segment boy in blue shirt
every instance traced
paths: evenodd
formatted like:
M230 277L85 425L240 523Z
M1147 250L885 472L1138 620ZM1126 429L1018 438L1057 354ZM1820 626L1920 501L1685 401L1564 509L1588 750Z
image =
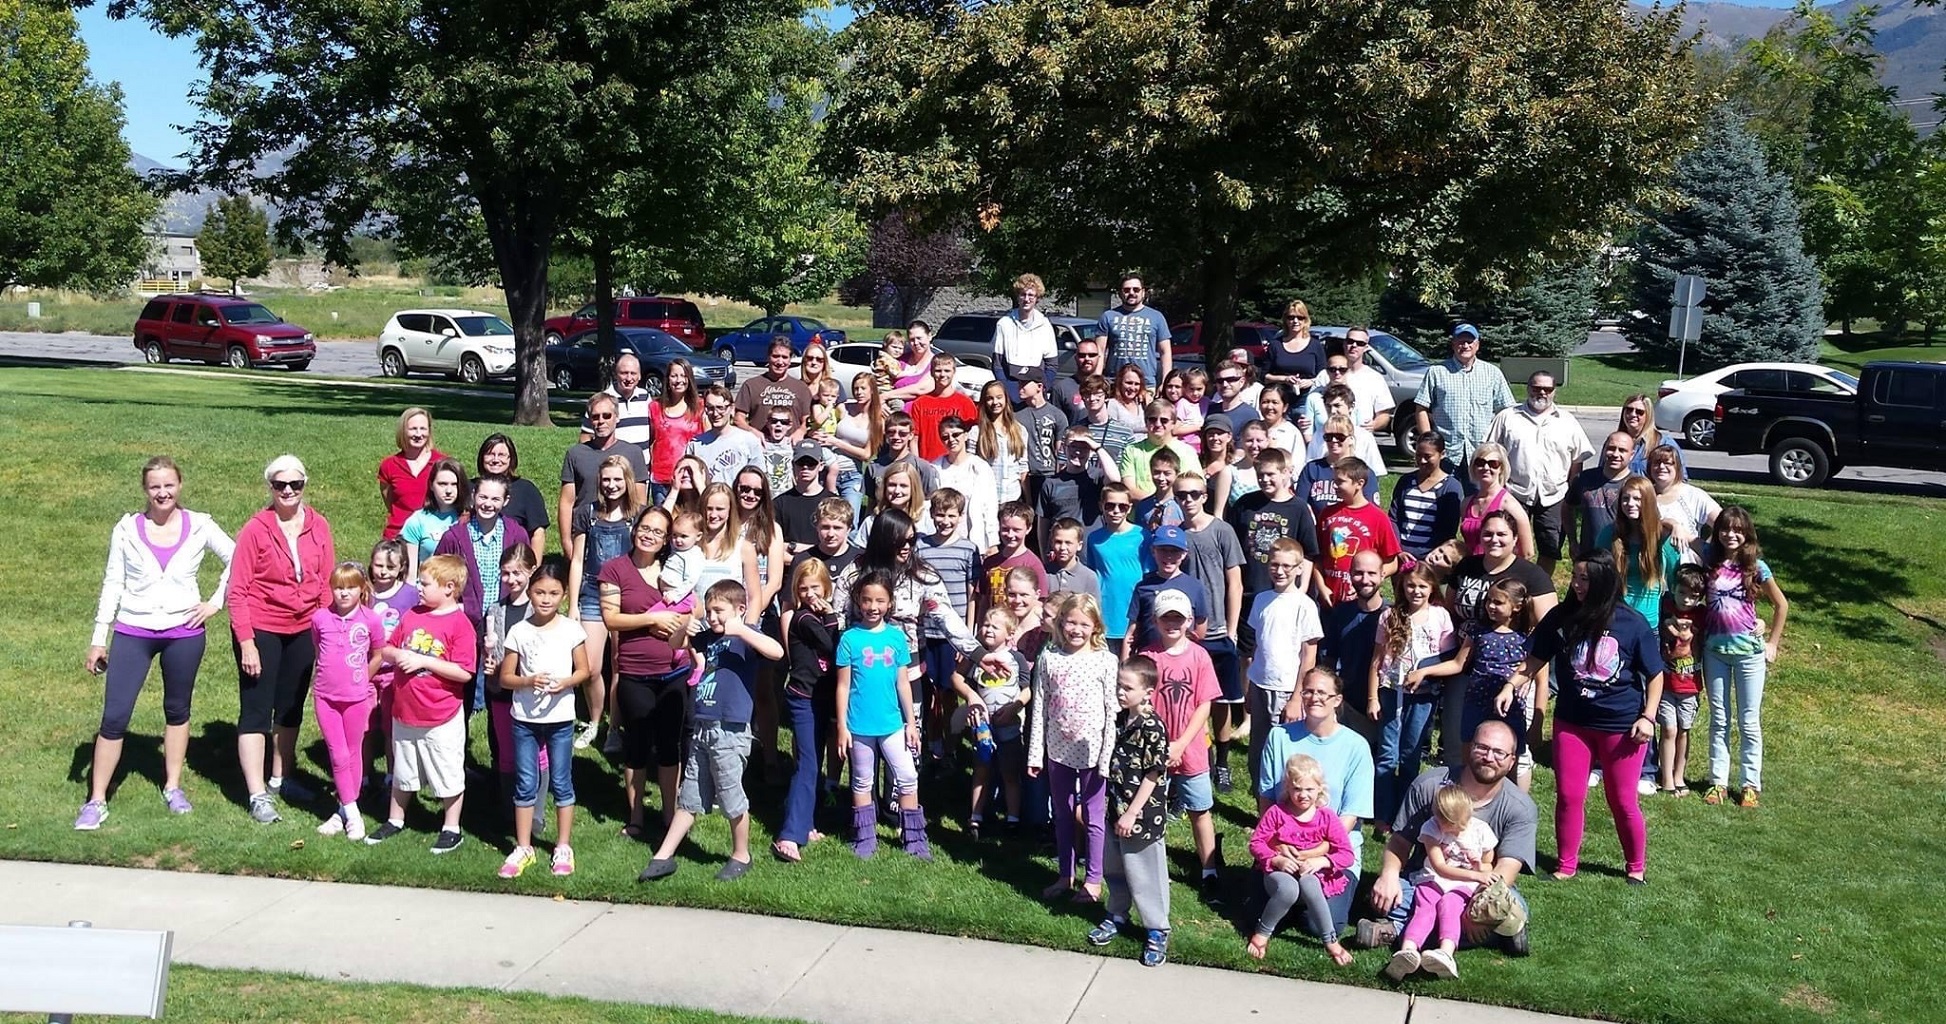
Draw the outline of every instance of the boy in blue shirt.
M1103 484L1100 494L1101 525L1087 536L1082 560L1098 575L1101 595L1101 606L1107 643L1116 650L1123 650L1129 630L1128 612L1135 588L1151 564L1145 544L1146 531L1130 519L1134 503L1130 490L1119 482Z
M747 592L739 580L722 580L712 585L703 596L707 630L690 640L699 671L690 679L694 697L689 739L678 796L678 805L666 834L648 866L638 876L638 881L661 879L677 872L674 854L694 823L714 803L731 823L733 846L730 858L715 876L720 882L738 879L749 870L749 802L741 784L751 749L752 687L758 667L752 656L773 661L784 658L783 645L746 623Z
M1179 591L1187 597L1192 610L1190 636L1200 641L1211 613L1211 602L1208 590L1201 581L1183 571L1189 544L1186 535L1180 526L1163 526L1155 530L1150 549L1154 570L1143 576L1132 594L1128 610L1129 629L1120 646L1121 659L1125 662L1136 652L1149 646L1158 639L1154 608L1157 596L1165 590Z

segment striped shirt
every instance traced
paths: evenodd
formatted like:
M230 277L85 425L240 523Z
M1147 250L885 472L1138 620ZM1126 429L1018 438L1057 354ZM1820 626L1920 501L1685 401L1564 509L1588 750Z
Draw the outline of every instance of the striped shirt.
M617 404L618 420L615 437L648 451L652 437L650 406L653 400L645 389L637 388L629 397L623 398L612 385L598 393L614 398ZM585 413L580 430L585 434L592 434L592 426Z
M953 608L964 618L969 614L972 582L979 571L981 551L969 540L962 536L944 541L936 535L920 537L916 549L916 556L940 577Z
M1090 420L1084 421L1094 442L1106 450L1111 461L1118 465L1127 446L1143 435L1123 422L1111 417L1100 422Z

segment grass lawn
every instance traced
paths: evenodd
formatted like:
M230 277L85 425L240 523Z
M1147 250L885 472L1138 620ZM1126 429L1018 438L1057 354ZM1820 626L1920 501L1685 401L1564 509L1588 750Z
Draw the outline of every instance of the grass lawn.
M0 635L0 702L8 732L0 753L0 856L493 891L501 890L711 907L1080 949L1093 911L1041 904L1036 895L1054 876L1049 858L1030 846L966 840L960 783L927 790L939 860L927 866L891 851L862 866L837 842L814 844L804 864L786 868L764 857L746 880L725 886L709 878L728 846L727 826L715 817L700 825L678 876L650 888L633 882L649 851L617 836L622 801L616 772L589 756L577 759L579 874L564 884L536 872L510 887L493 876L506 847L487 798L468 805L469 843L446 858L427 854L432 814L420 810L408 835L375 849L313 835L316 815L293 810L281 826L254 826L243 811L234 756L234 664L214 642L198 688L187 786L198 810L186 819L168 816L159 799L159 687L152 683L138 708L110 821L96 834L72 832L100 707L100 683L81 671L108 530L117 514L140 507L137 467L148 454L171 452L186 466L185 502L234 530L261 501L260 467L279 450L294 450L310 463L310 498L334 522L341 557L362 558L381 523L372 470L389 448L399 400L368 388L177 377L94 369L0 369L0 519L16 524L0 605L14 609ZM1709 485L1720 500L1750 505L1794 608L1784 657L1770 681L1766 805L1754 811L1661 799L1649 801L1651 887L1623 886L1615 835L1599 800L1592 802L1582 878L1562 886L1531 882L1534 956L1522 960L1471 952L1461 980L1415 991L1563 1013L1639 1022L1936 1020L1946 1001L1946 977L1934 968L1946 931L1938 915L1915 911L1946 873L1937 739L1946 723L1946 504L1921 498ZM1245 959L1239 925L1176 887L1173 955L1188 962L1380 987L1381 953L1362 952L1352 970L1337 970L1308 942L1280 937L1266 966ZM507 417L499 402L441 398L432 403L440 447L467 454ZM1239 794L1218 806L1234 907L1244 904L1250 812ZM571 434L566 429L514 430L530 477L549 481ZM781 817L782 790L753 789L760 852ZM1551 773L1539 773L1542 861L1552 866ZM308 725L302 744L311 779L322 779L323 746ZM1193 873L1182 825L1170 835L1178 878ZM1705 743L1699 730L1689 776L1701 776Z
M765 1024L763 1019L732 1016L691 1009L623 1004L476 989L436 989L410 985L339 982L276 973L209 969L179 965L172 968L163 1019L178 1024L236 1024L259 1022L282 1024L360 1024L367 1021L400 1024L465 1021L471 1024L526 1024L541 1022L620 1024ZM0 1014L0 1021L45 1020L25 1014Z
M409 282L364 282L331 292L251 287L250 297L262 302L287 321L307 327L322 339L375 339L391 314L403 308L460 307L506 315L506 300L497 288L418 287ZM9 293L0 304L0 330L59 332L77 331L110 335L129 335L145 300L135 295L106 299L65 292L39 292L23 295ZM827 301L788 307L786 311L823 320L833 326L854 330L869 329L872 310ZM764 314L759 309L722 299L694 297L709 327L737 328ZM27 317L27 301L41 302L42 315L38 320ZM566 305L554 312L568 313L575 307Z

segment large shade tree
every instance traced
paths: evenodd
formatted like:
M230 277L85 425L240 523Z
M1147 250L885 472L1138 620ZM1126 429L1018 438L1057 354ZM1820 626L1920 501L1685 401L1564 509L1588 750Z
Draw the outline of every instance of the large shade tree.
M547 402L542 332L548 268L556 236L599 207L595 199L622 174L655 167L671 147L660 126L697 100L691 83L716 73L735 51L724 42L739 31L802 14L802 0L544 0L515 4L470 0L111 0L111 13L143 16L168 33L194 35L210 83L197 99L205 115L196 126L191 176L209 185L253 192L277 204L280 235L308 235L333 261L348 261L350 237L382 215L418 251L432 251L484 232L518 337L516 423L546 422ZM281 170L259 177L260 161L270 153L285 155Z
M852 185L858 199L953 224L978 216L985 264L999 274L1035 268L1063 288L1102 284L1127 267L1195 295L1205 317L1220 323L1234 315L1238 292L1307 260L1328 259L1348 268L1390 267L1426 298L1511 287L1542 254L1582 254L1663 180L1693 123L1675 13L1635 11L1612 0L1504 0L1242 3L1235 0L1009 0L966 13L914 2L869 9L846 31L852 66L834 115L832 159L859 171Z

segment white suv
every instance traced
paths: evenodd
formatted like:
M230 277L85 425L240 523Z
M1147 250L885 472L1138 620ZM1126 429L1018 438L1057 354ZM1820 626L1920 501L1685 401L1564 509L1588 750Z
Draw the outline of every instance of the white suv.
M483 383L491 377L504 377L513 374L515 361L514 331L504 319L491 313L457 309L422 309L399 311L390 318L377 340L377 354L384 377L401 377L414 372L440 372L470 384Z

